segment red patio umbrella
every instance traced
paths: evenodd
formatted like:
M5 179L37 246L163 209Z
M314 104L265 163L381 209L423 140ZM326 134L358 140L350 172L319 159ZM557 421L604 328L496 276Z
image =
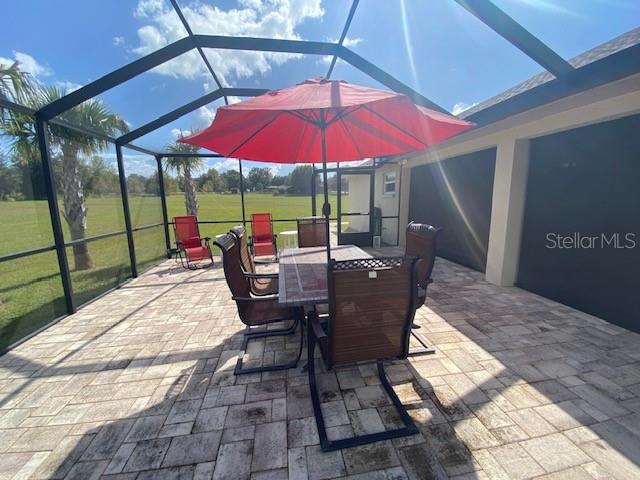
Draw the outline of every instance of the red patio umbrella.
M179 141L211 150L230 158L279 163L323 163L324 198L323 213L327 223L327 255L330 259L328 191L326 163L358 160L371 157L388 156L426 149L472 126L469 122L415 104L405 95L333 80L305 80L296 86L273 91L238 103L218 108L215 119L207 129L183 138Z

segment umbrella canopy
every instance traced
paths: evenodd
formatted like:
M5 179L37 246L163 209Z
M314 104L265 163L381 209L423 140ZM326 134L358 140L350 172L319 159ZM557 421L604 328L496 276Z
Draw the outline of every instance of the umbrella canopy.
M469 122L412 103L407 95L331 80L307 80L297 85L268 93L242 102L218 108L216 116L210 127L198 133L181 139L180 141L209 149L228 157L276 163L312 163L360 160L364 158L394 155L428 148L472 126Z
M393 155L426 149L472 126L470 122L413 104L406 95L350 84L346 82L321 79L305 81L292 87L273 91L239 103L218 108L215 119L207 129L193 135L182 138L182 142L212 150L227 157L277 163L323 163L324 212L326 225L327 258L330 259L330 244L329 221L331 211L328 199L327 161L338 162Z

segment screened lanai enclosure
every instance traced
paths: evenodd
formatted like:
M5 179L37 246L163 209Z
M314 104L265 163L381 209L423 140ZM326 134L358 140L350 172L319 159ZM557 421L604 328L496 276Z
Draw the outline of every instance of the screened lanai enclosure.
M188 17L195 14L189 3L184 13L178 1L152 7L175 21L180 37L120 66L109 59L115 70L103 69L101 77L38 100L37 105L25 95L7 90L0 98L2 113L7 128L3 128L3 166L10 161L21 166L16 178L8 176L3 182L20 182L22 190L17 197L34 201L2 202L3 240L0 260L4 293L0 342L3 350L114 288L167 257L173 247L171 217L182 212L173 177L167 187L166 157L216 158L215 152L170 153L143 140L155 131L175 125L177 120L199 109L260 94L283 85L270 85L260 88L222 83L210 60L223 51L229 61L248 52L319 58L307 76L330 76L338 74L358 80L365 78L390 90L406 94L416 103L442 112L447 110L407 84L376 64L376 58L364 58L349 47L349 32L359 8L360 17L380 8L366 2L341 5L332 15L344 14L343 27L324 32L325 38L339 38L335 42L308 40L211 35L203 25L191 26ZM548 71L544 84L470 115L466 118L481 126L496 122L543 101L549 101L626 76L637 68L637 46L577 68L510 16L508 7L482 0L458 2L453 14L484 23L493 40L519 49L518 63L526 59ZM372 244L374 235L381 244L396 245L400 242L400 171L376 183L374 171L389 162L402 166L404 159L382 158L356 165L331 165L333 220L339 242ZM154 91L141 92L139 79L161 70L163 66L196 57L208 74L208 93L168 111L139 115L148 120L135 124L101 126L89 111L95 99L102 101L111 90L135 103L141 94L160 99ZM204 205L199 216L202 231L211 238L238 223L246 224L259 199L245 197L244 175L238 175L229 195L218 200L225 205L212 216ZM278 231L294 229L295 216L319 214L316 198L321 171L314 169L305 195L295 198L290 214L280 207L274 217ZM87 170L115 165L107 179L102 178L87 194ZM79 62L101 62L87 55L75 58ZM398 186L397 197L384 190ZM136 13L142 15L146 4L141 2ZM84 9L105 10L97 3ZM235 171L242 172L242 162L236 161ZM362 28L362 20L355 20L358 33ZM73 52L70 44L59 47ZM291 84L304 79L291 77ZM182 92L172 96L183 99Z
M480 0L414 1L334 0L139 0L135 2L12 2L4 6L0 43L0 478L213 478L218 479L313 478L637 478L640 474L640 309L637 297L640 260L640 166L640 10L636 2ZM331 249L348 270L364 259L340 258L350 247L390 269L406 263L409 231L438 232L433 278L419 285L420 303L411 289L403 336L418 332L427 351L402 357L387 363L387 376L365 365L325 368L309 343L326 324L324 306L290 307L302 316L300 337L268 338L249 346L231 285L223 256L242 225L250 239L253 213L271 213L276 252L275 264L251 266L283 283L288 250L297 249L298 219L327 215ZM318 78L342 81L402 94L421 109L471 123L470 128L424 150L348 161L292 165L229 157L179 141L210 127L218 109ZM197 215L199 235L212 245L213 264L189 271L179 261L173 218ZM298 354L296 368L235 376L236 355L250 357L248 364L273 365L292 352ZM327 440L382 431L375 444L327 451ZM302 290L314 291L314 260L300 260L293 276ZM413 438L384 436L403 420L416 422ZM346 311L370 308L395 296L377 292L377 298L360 306L345 294ZM410 420L391 411L399 401ZM316 407L326 416L319 429Z

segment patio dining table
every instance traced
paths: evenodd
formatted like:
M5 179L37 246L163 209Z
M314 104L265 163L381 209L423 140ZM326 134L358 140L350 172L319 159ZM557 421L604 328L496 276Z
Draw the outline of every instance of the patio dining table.
M312 306L318 304L328 303L327 270L326 246L314 247L284 249L279 258L279 303L288 306ZM355 245L340 245L332 248L331 252L332 258L339 260L349 260L365 258L371 258L371 255Z

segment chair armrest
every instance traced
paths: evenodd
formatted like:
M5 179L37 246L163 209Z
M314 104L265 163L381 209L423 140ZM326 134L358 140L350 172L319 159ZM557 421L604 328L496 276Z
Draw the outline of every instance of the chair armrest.
M261 279L278 278L278 273L256 273L244 272L245 279L246 278L257 279Z
M254 264L264 265L273 264L279 263L278 260L267 260L257 259L253 258Z
M309 328L312 330L313 334L319 341L327 339L328 337L326 333L322 327L321 323L316 312L312 311L308 313L308 320Z
M241 297L233 296L232 299L236 301L255 302L264 302L268 301L271 302L275 300L278 300L279 296L280 295L276 294L274 295L255 297Z

